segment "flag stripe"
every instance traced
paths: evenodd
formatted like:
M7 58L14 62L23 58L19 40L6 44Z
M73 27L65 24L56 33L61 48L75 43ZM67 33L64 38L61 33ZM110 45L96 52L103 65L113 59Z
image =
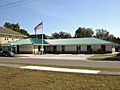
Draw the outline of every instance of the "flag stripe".
M38 30L43 28L43 22L41 22L41 23L37 25L34 29L34 30Z

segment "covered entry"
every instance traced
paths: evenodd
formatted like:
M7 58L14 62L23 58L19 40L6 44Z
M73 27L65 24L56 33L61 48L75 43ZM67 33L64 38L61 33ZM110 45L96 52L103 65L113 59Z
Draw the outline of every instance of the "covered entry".
M10 50L11 48L12 50L13 46L16 53L20 53L25 54L23 53L29 54L33 54L31 53L35 54L39 54L40 53L40 49L42 44L42 40L41 39L33 38L29 38L21 40L8 43L4 44L3 45L3 49L8 48L6 47L10 46ZM44 47L47 46L48 46L48 44L44 39L43 42ZM7 44L8 46L6 46Z

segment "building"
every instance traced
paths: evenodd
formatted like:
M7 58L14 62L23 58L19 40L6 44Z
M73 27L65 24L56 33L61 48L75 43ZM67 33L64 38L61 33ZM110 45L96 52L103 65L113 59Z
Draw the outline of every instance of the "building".
M112 51L112 49L113 43L103 40L102 40L95 38L71 38L69 39L44 39L43 41L44 49L44 53L53 53L57 54L68 53L80 54L81 53L111 53ZM11 48L13 47L16 49L14 49L16 53L30 53L39 54L41 50L42 40L37 38L28 38L26 39L25 39L17 41L4 44L2 45L7 46L11 46Z
M13 41L19 40L24 38L26 36L24 35L10 29L2 27L0 27L0 44L7 43Z
M0 28L0 45L6 43L13 42L14 41L23 39L25 36L26 38L26 36L17 32L7 28L1 27ZM9 48L8 47L8 49L9 49Z

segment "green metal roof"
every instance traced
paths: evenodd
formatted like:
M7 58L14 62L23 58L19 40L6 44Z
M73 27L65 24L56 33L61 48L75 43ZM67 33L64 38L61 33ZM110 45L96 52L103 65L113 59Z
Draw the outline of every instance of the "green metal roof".
M72 38L70 39L44 39L43 42L44 45L85 45L100 44L112 44L112 42L110 42L103 40L95 38ZM28 39L23 39L21 40L8 43L3 44L6 45L7 44L12 45L33 45L31 44L36 45L41 45L42 43L42 39L34 38L26 38Z
M78 44L83 45L81 44L85 45L84 44L88 45L95 44L112 44L112 43L107 41L95 38L73 38L69 39L46 39L47 42L51 45L80 45Z

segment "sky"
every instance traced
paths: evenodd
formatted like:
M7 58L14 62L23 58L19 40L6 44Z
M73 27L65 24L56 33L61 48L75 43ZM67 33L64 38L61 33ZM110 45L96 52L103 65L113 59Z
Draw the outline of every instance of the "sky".
M43 32L48 35L51 35L52 33L62 31L71 33L72 37L79 26L80 27L92 28L94 32L97 29L104 29L110 32L110 34L112 34L117 37L120 37L120 0L22 0L25 1L21 3L21 0L0 0L0 26L3 26L5 22L18 23L20 24L21 28L23 28L27 30L30 34L34 34L34 27L40 23L42 21L43 21L44 29L43 27ZM15 5L16 6L11 6L9 7L10 4L13 5L14 2L20 2ZM42 33L40 29L37 33L40 34Z

